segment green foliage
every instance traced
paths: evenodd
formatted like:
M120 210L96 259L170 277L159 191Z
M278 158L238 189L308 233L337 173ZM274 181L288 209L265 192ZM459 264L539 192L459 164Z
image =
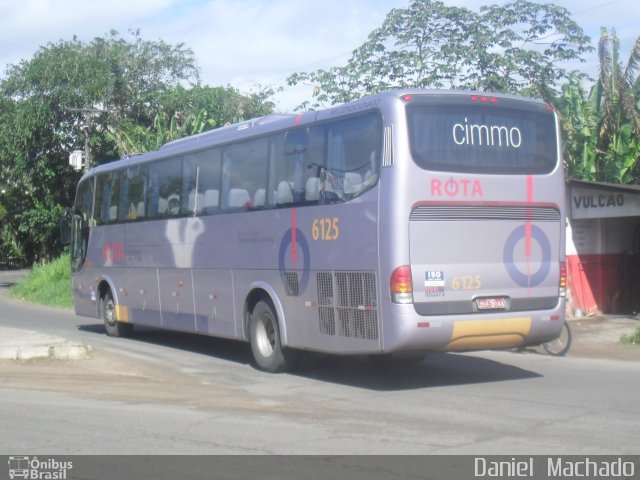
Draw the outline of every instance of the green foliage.
M595 165L593 160L595 151L595 143L594 136L597 124L597 119L583 86L581 78L574 73L562 88L562 94L556 104L562 115L563 144L565 165L568 176L586 180L595 180Z
M567 9L551 4L538 4L523 0L515 0L506 4L483 6L477 13L462 7L450 7L437 0L412 0L407 8L392 9L381 27L372 32L365 43L355 50L345 66L308 73L297 73L288 78L289 84L308 83L314 85L315 107L328 103L333 104L352 100L366 94L394 88L418 87L423 88L457 88L522 94L542 98L549 101L557 95L559 86L570 74L556 65L562 62L581 59L582 54L590 50L589 39L571 18Z
M115 142L121 155L125 156L158 149L165 143L185 136L197 134L226 124L238 122L271 113L274 104L268 100L273 94L272 90L265 90L251 94L243 94L231 87L202 87L197 85L189 89L178 87L165 93L159 98L157 111L150 126L127 119L116 126L110 127L107 136Z
M71 41L60 40L40 48L31 59L7 67L5 78L0 81L0 187L6 191L1 200L4 216L0 225L0 255L12 258L16 257L27 263L54 257L63 250L58 240L58 221L63 208L72 206L76 186L81 174L72 170L68 163L69 153L89 143L91 163L107 162L128 154L156 148L168 140L203 131L237 119L271 112L274 105L266 100L270 93L243 95L233 88L205 88L198 86L198 71L192 51L181 44L169 45L161 40L147 41L141 38L139 31L130 32L130 37L122 37L114 30L107 35L85 44L74 37Z
M629 335L625 334L620 338L620 342L624 344L636 345L640 345L640 326L639 326L635 329L634 333L630 334Z
M142 125L129 120L123 121L118 128L113 127L109 129L108 138L113 140L122 156L130 156L135 154L159 149L165 143L187 135L199 133L215 126L215 122L211 119L206 118L206 111L202 111L197 114L188 114L185 119L179 112L175 112L170 118L166 112L158 112L151 126Z
M29 275L11 289L11 295L17 298L31 302L62 308L72 308L73 304L70 271L70 261L69 254L66 253L50 263L41 264L34 266Z
M640 63L640 37L637 39L626 66L619 60L619 42L614 30L609 31L603 27L599 44L600 75L588 96L578 77L571 77L563 89L563 95L557 103L563 117L564 151L568 174L576 178L617 183L640 183L640 78L638 74Z
M19 247L11 249L28 263L55 255L62 250L57 238L57 223L63 206L71 206L79 175L68 166L69 153L84 142L85 134L89 135L93 152L96 157L115 158L114 146L104 139L104 132L109 123L125 117L143 118L146 105L157 95L182 81L192 78L196 73L191 52L181 47L172 47L160 42L144 42L135 31L132 43L120 38L115 31L106 38L97 38L88 45L77 40L63 41L40 48L32 59L7 67L7 76L0 84L0 185L7 191L4 204L7 211L2 228L3 249L7 249L7 243Z

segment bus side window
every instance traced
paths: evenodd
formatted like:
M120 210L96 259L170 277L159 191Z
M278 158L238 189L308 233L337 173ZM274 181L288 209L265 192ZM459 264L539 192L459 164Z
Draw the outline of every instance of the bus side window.
M74 209L74 218L72 218L74 225L73 231L74 235L70 243L71 265L72 271L76 272L82 269L87 252L88 247L89 233L92 226L93 195L94 191L94 181L95 177L91 177L81 182L78 187Z
M327 180L321 187L326 192L331 191L339 200L347 201L360 195L377 183L382 135L381 117L376 113L369 113L364 115L340 121L330 125L328 129L328 153L326 175Z
M94 177L92 177L80 183L77 190L76 202L75 204L74 213L88 219L92 217L93 203L93 199Z
M147 213L148 218L153 218L164 215L161 211L160 199L159 195L158 174L157 170L154 170L153 165L149 168L147 192L148 192ZM165 210L166 212L166 205Z
M147 214L147 187L148 167L145 165L139 165L128 168L123 183L123 188L126 184L127 194L122 195L123 199L127 202L126 207L126 211L122 212L126 215L126 220L138 220L146 218Z
M319 171L312 158L311 150L312 148L313 136L306 127L287 131L284 137L284 144L272 150L273 165L271 175L271 181L274 194L273 203L277 206L294 206L314 203L318 201L318 191ZM282 138L277 138L273 141L282 143Z
M202 196L202 208L201 212L204 214L215 214L219 209L219 201L221 186L221 149L213 149L202 152L198 155L197 194Z
M93 218L95 225L100 225L103 223L106 216L104 212L105 212L105 204L104 200L105 194L106 179L108 178L108 174L97 175L96 182L96 192L94 210L93 214Z
M168 216L177 216L180 214L181 202L181 194L183 189L182 166L182 158L178 157L155 162L151 166L151 177L157 182L158 207L157 212L159 217ZM154 190L156 189L154 183Z
M103 209L103 219L104 223L114 223L118 221L118 216L120 205L120 187L121 175L120 171L115 171L105 175L105 187L103 201L104 202Z
M180 214L192 216L198 213L201 209L202 200L199 196L196 189L197 187L196 182L198 174L197 158L197 154L186 156L183 160L183 180L181 198L181 203Z
M321 125L310 128L308 134L308 146L303 159L303 173L305 186L304 191L304 203L313 205L319 203L320 199L321 181L322 171L326 165L325 154L325 141L326 127Z
M269 138L262 138L231 145L223 150L222 208L227 210L250 209L256 208L254 197L260 199L260 192L266 189L269 148Z

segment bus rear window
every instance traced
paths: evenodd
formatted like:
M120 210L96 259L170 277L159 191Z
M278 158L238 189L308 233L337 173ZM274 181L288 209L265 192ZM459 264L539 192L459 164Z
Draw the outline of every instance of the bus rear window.
M497 174L540 174L552 172L557 162L557 150L555 120L551 112L478 105L427 105L416 104L407 106L411 150L415 162L424 169L439 171Z

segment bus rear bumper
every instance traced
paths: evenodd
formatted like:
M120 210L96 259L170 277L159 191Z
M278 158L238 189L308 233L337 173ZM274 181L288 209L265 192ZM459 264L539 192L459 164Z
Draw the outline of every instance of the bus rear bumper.
M426 316L418 315L412 305L391 305L391 315L386 316L383 328L385 333L382 348L385 353L405 351L418 352L441 351L461 351L508 348L540 344L558 337L562 329L564 318L565 301L561 297L553 310L516 312L496 312L480 314L460 315Z

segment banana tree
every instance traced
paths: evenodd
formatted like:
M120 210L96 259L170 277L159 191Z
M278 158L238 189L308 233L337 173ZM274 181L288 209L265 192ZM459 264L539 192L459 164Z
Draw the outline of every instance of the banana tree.
M598 51L600 64L599 76L588 95L582 84L584 76L574 72L563 87L562 95L557 104L562 116L562 120L566 168L569 176L589 180L622 183L640 183L640 78L638 74L640 67L640 36L636 41L626 65L621 62L619 56L619 41L615 31L602 28Z
M600 69L599 79L592 89L589 100L591 108L597 119L592 143L596 175L597 180L624 183L637 183L640 179L640 116L638 88L639 80L638 73L640 66L640 36L636 41L626 66L620 61L619 54L620 43L615 31L602 28L598 51L599 55Z
M124 122L119 128L109 127L108 138L115 142L122 155L127 156L157 149L167 142L189 135L200 133L216 126L215 120L210 118L205 109L185 115L177 112L170 116L163 112L156 114L152 127L147 127L130 121Z
M584 75L572 72L567 82L562 88L562 94L556 104L561 115L563 135L563 151L565 162L565 169L569 177L590 180L596 180L595 151L595 134L597 123L597 116L594 111L587 92L583 85Z

